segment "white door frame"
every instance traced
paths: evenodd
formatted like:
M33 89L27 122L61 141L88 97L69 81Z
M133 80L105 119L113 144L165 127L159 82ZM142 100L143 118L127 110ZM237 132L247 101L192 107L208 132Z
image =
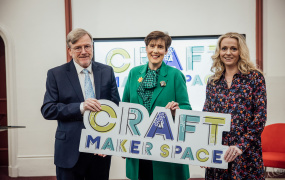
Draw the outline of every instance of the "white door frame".
M18 120L17 107L17 99L16 88L17 90L16 81L16 69L15 62L16 64L14 49L15 49L14 44L11 33L8 30L4 25L0 24L0 35L4 42L5 48L5 57L6 71L6 75L7 109L7 124L10 125L17 125ZM8 130L8 151L9 165L8 170L10 178L11 177L18 177L18 167L17 163L18 149L18 135L16 130Z

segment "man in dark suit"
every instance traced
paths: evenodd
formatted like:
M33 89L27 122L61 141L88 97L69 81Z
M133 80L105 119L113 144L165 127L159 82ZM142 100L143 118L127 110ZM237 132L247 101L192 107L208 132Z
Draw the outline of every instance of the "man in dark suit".
M106 99L118 104L120 100L114 75L113 69L109 66L98 63L91 60L93 56L93 48L92 35L83 29L75 29L68 34L67 39L68 52L72 56L73 60L65 64L49 70L47 74L46 91L43 104L41 110L43 117L48 120L57 120L58 124L55 136L55 149L54 162L56 166L57 180L79 180L88 179L108 180L111 158L110 156L103 157L87 153L83 153L79 152L79 147L81 132L84 127L83 120L83 115L85 110L100 111L101 109L98 99Z

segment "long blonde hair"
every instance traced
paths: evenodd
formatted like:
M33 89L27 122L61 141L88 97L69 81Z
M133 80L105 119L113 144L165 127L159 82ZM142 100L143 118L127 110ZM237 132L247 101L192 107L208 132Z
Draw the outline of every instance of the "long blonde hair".
M220 49L221 41L225 38L233 38L237 40L238 42L238 49L240 54L240 58L238 61L238 70L243 74L247 74L251 71L257 70L258 71L262 73L259 69L257 69L253 63L250 60L249 50L247 46L245 38L243 35L233 32L229 32L219 37L215 52L215 53L212 57L213 63L210 71L214 73L214 75L210 77L210 82L214 85L220 78L225 70L225 66L220 57Z

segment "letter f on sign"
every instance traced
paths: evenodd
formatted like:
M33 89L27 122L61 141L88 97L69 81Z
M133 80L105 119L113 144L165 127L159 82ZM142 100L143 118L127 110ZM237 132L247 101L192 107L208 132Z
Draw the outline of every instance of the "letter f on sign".
M185 134L188 133L194 133L196 129L195 125L190 125L186 123L199 123L200 121L200 116L187 115L183 114L179 116L179 133L178 135L179 141L185 141Z

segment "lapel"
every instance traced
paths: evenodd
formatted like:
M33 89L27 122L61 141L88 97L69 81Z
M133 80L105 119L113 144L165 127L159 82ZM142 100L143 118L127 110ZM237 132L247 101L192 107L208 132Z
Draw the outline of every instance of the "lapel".
M136 92L139 86L140 86L140 82L138 81L140 78L144 78L145 77L148 65L148 63L144 65L143 65L139 72L139 73L136 77L136 86L135 88ZM143 105L143 100L142 100L141 96L137 95L139 104Z
M96 99L100 99L100 95L101 79L101 70L96 62L92 61L92 69L94 78L95 88L95 93Z
M152 108L152 107L155 101L158 97L159 95L165 87L162 87L160 84L160 82L164 81L166 84L167 86L167 67L165 63L163 61L162 63L159 76L158 77L157 87L155 88L152 96L150 107L151 110Z
M72 85L78 97L81 102L84 102L84 98L82 92L82 91L79 80L78 76L73 60L69 62L66 67L66 73L68 77L68 78Z

